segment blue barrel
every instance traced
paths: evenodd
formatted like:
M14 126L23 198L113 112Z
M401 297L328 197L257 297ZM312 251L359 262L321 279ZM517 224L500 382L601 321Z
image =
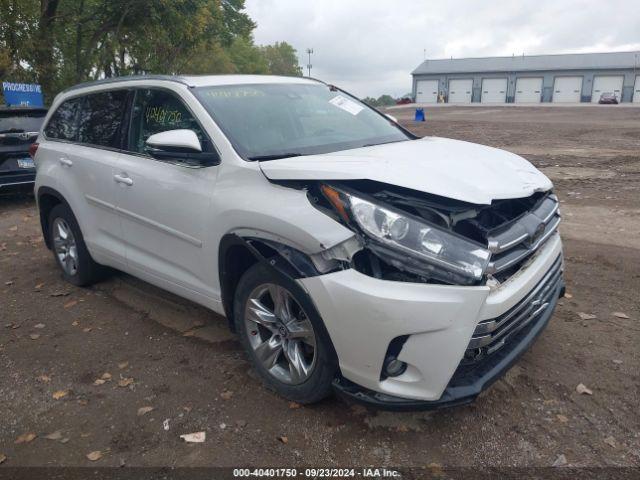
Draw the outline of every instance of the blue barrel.
M425 117L424 110L423 108L417 108L416 107L414 120L417 121L423 122L425 121Z

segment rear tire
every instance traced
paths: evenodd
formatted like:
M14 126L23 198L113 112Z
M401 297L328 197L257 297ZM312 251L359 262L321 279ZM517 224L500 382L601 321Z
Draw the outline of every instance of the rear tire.
M62 272L64 279L75 286L88 286L103 279L107 271L105 267L96 263L92 258L87 248L77 221L70 208L62 203L52 209L49 215L49 239L55 260Z
M325 327L309 296L294 280L263 264L259 263L248 269L240 279L234 298L234 323L242 344L254 367L266 386L287 399L303 404L318 402L332 393L332 382L338 370L337 356Z

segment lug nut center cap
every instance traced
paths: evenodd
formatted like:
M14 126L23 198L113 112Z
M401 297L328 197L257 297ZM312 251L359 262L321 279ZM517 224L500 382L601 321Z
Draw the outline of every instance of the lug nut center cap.
M280 325L278 328L279 334L284 338L286 338L288 332L285 326L284 325Z

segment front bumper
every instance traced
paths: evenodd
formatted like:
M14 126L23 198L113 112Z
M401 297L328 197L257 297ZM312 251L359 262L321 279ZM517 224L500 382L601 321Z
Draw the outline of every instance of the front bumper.
M563 253L559 235L555 233L515 275L494 290L486 286L468 287L395 282L376 279L350 270L300 280L314 301L324 321L338 355L342 376L336 383L337 390L355 399L381 407L403 409L432 408L469 402L507 370L542 331L549 320L563 286L562 279L555 285L546 310L510 339L509 345L490 355L491 362L481 362L474 369L462 368L461 362L479 321L496 318L513 308L537 286ZM388 345L395 337L409 335L397 357L408 364L407 370L398 377L382 379L381 372Z
M545 312L524 330L511 340L509 346L496 353L480 364L466 368L462 366L457 369L448 385L439 399L432 401L407 399L372 391L361 387L343 378L337 379L334 383L334 387L339 394L351 399L380 409L402 411L428 410L462 405L474 401L477 396L508 371L521 355L525 352L547 325L554 311L558 298L563 295L564 285L562 280L555 288L552 301Z

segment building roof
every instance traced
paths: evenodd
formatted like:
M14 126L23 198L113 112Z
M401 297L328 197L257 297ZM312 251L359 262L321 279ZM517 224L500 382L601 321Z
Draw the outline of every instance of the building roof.
M493 57L425 60L411 74L437 74L487 72L540 71L551 70L617 69L628 69L636 68L640 70L640 51L634 52L620 52L598 53L514 56L502 57Z

